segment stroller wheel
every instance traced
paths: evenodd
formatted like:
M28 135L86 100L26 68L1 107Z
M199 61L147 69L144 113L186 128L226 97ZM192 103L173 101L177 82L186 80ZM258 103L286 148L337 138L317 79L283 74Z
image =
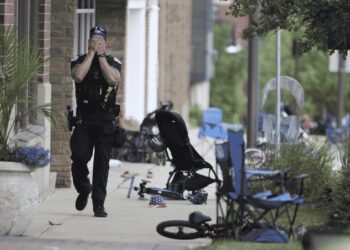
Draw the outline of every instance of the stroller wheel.
M160 165L165 166L166 164L166 154L163 152L159 153L156 153L157 163L157 165Z
M206 204L208 196L208 193L203 191L193 191L193 192L188 194L186 197L192 204Z
M150 156L151 154L150 159L150 163L157 165L159 165L158 161L158 157L157 157L156 153L151 153Z

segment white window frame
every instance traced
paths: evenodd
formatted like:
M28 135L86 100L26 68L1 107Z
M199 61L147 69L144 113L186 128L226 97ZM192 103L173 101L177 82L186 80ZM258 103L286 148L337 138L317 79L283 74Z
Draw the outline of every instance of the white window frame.
M95 26L96 20L96 0L79 0L76 12L75 33L75 54L77 55L86 53L88 44L89 34L90 29Z

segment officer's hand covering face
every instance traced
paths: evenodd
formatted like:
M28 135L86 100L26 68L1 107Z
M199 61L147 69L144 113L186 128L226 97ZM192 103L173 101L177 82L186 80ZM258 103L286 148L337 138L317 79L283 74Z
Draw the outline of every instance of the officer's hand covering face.
M88 46L89 51L93 53L97 52L98 55L103 54L105 53L106 47L106 40L107 32L102 28L97 26L90 29L90 33L89 48Z

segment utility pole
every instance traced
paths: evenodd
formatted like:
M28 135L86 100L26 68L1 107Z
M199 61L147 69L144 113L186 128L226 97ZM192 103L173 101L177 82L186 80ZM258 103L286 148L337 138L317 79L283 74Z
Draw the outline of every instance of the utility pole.
M280 28L278 28L276 34L276 75L275 79L276 83L276 149L279 154L280 148L280 122L281 114L280 116L281 92L280 81L281 75L280 71L281 65L281 37L280 39L281 33Z
M342 54L339 53L339 62L338 81L338 94L337 113L337 118L336 116L337 126L339 128L341 128L341 121L343 116L344 110L344 89L345 69L345 61Z
M257 136L257 124L259 105L259 44L260 38L257 36L253 36L255 37L249 39L248 48L248 101L247 124L247 147L255 147ZM250 23L257 22L259 18L260 7L255 10L254 14L249 17Z

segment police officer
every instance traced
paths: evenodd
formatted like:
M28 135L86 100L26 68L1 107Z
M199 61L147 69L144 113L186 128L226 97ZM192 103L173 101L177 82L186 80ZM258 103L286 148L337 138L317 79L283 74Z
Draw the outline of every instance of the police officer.
M116 94L120 78L121 62L116 58L105 54L107 31L100 27L93 27L90 31L90 38L88 44L88 50L87 54L81 55L75 60L71 61L71 71L75 84L77 107L76 113L77 117L77 123L73 132L70 142L72 165L71 170L72 172L73 182L78 194L75 204L77 210L82 210L86 207L89 195L92 191L93 210L96 217L106 217L107 215L104 206L109 167L110 153L112 148L115 119L119 112L116 105ZM88 177L89 173L87 165L91 158L94 150L93 171L92 185Z

